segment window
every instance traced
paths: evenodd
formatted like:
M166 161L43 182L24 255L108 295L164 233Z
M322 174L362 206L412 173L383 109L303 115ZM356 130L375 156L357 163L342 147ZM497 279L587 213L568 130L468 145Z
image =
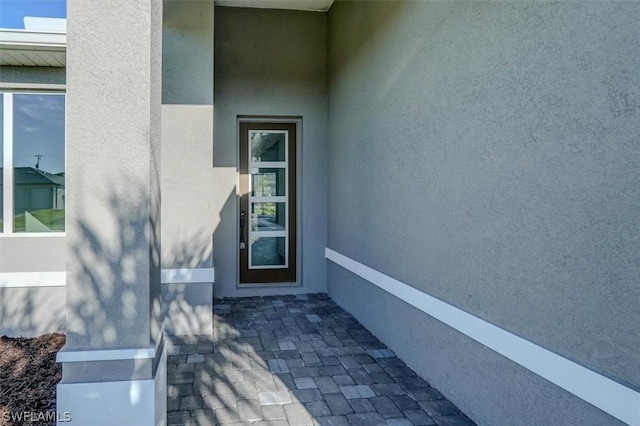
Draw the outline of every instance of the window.
M64 232L65 226L65 94L37 93L12 93L6 92L1 94L3 107L0 111L0 120L3 136L0 140L0 165L2 169L0 187L0 232L6 234Z

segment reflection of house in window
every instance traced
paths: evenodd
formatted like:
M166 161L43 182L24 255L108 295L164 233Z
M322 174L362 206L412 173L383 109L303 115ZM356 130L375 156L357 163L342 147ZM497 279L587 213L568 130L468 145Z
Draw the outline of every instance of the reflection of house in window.
M53 174L31 167L15 167L14 172L14 197L15 231L64 230L64 186L65 182L64 173Z

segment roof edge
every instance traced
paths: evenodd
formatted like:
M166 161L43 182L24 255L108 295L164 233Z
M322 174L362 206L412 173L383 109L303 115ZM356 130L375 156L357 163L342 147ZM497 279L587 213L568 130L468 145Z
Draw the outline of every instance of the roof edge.
M22 49L43 50L57 50L62 51L66 50L67 40L66 33L62 32L26 30L10 29L4 29L0 28L0 48L5 49L18 48Z

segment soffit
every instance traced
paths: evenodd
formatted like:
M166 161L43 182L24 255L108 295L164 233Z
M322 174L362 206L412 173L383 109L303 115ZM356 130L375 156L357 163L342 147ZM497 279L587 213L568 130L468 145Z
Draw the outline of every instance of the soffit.
M53 32L22 30L0 29L0 66L35 66L64 67L66 62L66 34L59 32Z
M284 9L314 11L323 12L328 10L332 4L334 0L215 0L215 4L219 6L235 7L254 8Z

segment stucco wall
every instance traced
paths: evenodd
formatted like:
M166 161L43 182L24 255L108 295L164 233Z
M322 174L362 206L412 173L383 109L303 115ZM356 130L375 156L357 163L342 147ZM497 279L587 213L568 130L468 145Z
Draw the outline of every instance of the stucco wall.
M296 11L216 7L215 21L215 119L214 142L215 210L221 218L214 235L214 261L216 272L215 296L263 294L302 293L326 291L326 271L323 251L326 244L326 167L327 87L326 14ZM301 140L299 145L301 180L298 184L301 205L298 230L301 234L301 287L259 288L236 288L237 280L238 223L236 185L238 180L237 121L238 116L302 117Z
M65 84L66 80L66 68L50 67L29 67L3 66L0 71L0 83L18 83L23 84L27 83L32 84Z
M15 237L7 238L0 237L0 272L41 272L64 271L66 255L65 246L65 236L52 236L50 237Z
M51 332L64 332L65 326L65 310L66 296L64 287L42 287L30 288L22 287L6 288L0 287L0 335L32 337Z
M215 217L212 204L214 187L213 170L213 49L214 7L211 1L188 1L184 2L164 1L163 59L163 93L162 180L162 238L163 268L195 268L201 266L212 266L211 253Z
M67 185L70 189L67 199L67 336L66 351L110 348L144 348L153 344L160 330L160 272L159 166L160 142L162 2L158 0L123 2L117 7L104 3L89 4L81 0L67 1L68 24L67 43ZM91 368L100 369L96 363Z
M162 91L164 104L212 105L213 97L213 45L214 9L213 0L179 1L165 0L163 11L163 86Z
M461 2L336 2L329 12L330 56L328 247L632 388L640 389L639 287L640 187L638 135L640 131L640 54L630 41L640 37L640 6L634 2L508 3ZM615 421L535 379L520 380L529 373L513 374L500 356L474 348L477 357L464 356L473 345L456 332L435 331L430 319L335 267L330 265L329 284L330 293L478 422L486 424L530 424L533 417L541 424L602 424ZM482 392L482 383L497 386Z
M162 154L162 269L185 269L212 268L213 235L218 218L213 207L215 182L213 172L213 113L214 1L169 1L164 1L163 58ZM211 334L213 327L212 308L213 286L212 281L201 283L184 283L173 280L162 284L164 308L167 312L166 331L172 334Z

